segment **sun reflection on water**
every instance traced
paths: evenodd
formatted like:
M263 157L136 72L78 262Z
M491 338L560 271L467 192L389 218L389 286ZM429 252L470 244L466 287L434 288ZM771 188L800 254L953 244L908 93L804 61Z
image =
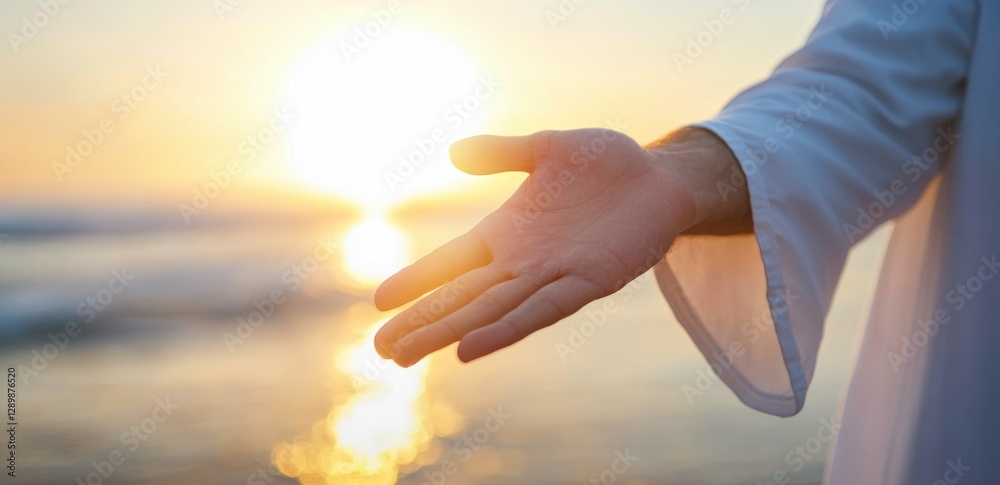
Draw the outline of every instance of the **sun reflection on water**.
M362 222L352 228L343 239L343 265L348 277L358 286L373 287L403 267L408 256L408 242L405 235L378 213L370 214Z
M386 219L386 211L415 197L455 185L465 177L447 163L447 144L478 131L488 112L484 108L453 119L454 106L480 89L482 74L457 44L420 29L401 25L388 30L355 61L343 56L341 38L335 35L317 44L290 68L285 95L287 104L296 118L289 128L290 169L305 184L349 200L368 213L365 220L347 232L341 240L342 259L333 266L345 293L366 293L409 260L407 237ZM272 454L277 469L305 484L393 484L401 474L434 462L442 447L437 439L457 433L463 425L461 417L444 403L430 401L425 390L429 363L425 362L404 370L379 358L371 342L381 323L369 304L347 312L340 323L349 326L371 321L364 336L334 351L336 376L350 378L349 394L315 425L310 436L277 445ZM404 171L401 161L420 165L419 170ZM425 150L427 138L432 136L434 146Z
M463 426L462 417L447 404L431 402L424 390L429 364L426 360L406 370L389 364L379 357L371 344L374 334L385 320L373 323L364 337L336 351L335 369L350 379L352 388L346 401L334 408L327 417L314 425L311 436L279 444L273 449L273 459L277 468L286 475L298 478L302 484L394 484L400 472L432 462L436 454L434 438L456 434ZM354 317L374 311L370 308L352 308L345 316Z
M405 370L381 358L372 345L374 335L386 320L368 303L359 303L350 308L339 319L346 325L356 325L360 322L371 322L359 338L334 350L332 368L338 377L347 377L346 399L336 405L325 418L315 423L310 436L279 444L273 448L272 458L279 471L306 484L359 484L372 485L395 484L399 475L434 462L440 450L436 438L450 436L462 430L464 420L452 407L442 402L431 402L425 390L430 363L428 359ZM401 267L407 256L408 241L400 231L382 218L370 217L347 232L343 240L342 267L354 285L364 287L376 283Z

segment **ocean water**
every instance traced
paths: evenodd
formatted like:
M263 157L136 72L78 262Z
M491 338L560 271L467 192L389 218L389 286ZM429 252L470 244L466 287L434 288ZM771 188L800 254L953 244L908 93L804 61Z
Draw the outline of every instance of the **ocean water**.
M339 242L356 221L343 217L239 217L211 219L189 226L153 213L116 211L93 219L69 211L0 216L0 365L17 368L17 483L395 483L552 483L707 484L756 484L787 475L789 484L819 484L829 443L807 456L793 453L819 434L834 413L851 368L886 234L875 234L852 254L829 319L815 379L802 414L778 419L746 408L718 381L690 402L681 389L695 381L707 365L676 321L650 276L639 279L632 296L612 295L621 308L571 355L557 351L600 303L493 356L465 366L449 347L418 369L400 369L368 359L352 377L343 356L370 348L369 333L383 316L370 307L371 289L345 279ZM418 255L461 233L486 212L469 210L398 221ZM320 248L330 248L330 257L313 265L309 259ZM240 320L258 323L240 331Z

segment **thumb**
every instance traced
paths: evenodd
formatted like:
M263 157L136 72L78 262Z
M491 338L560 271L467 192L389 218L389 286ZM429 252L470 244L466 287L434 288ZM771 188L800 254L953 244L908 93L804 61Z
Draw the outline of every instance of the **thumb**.
M531 135L507 137L507 136L484 135L476 136L457 141L450 147L449 154L453 164L459 169L472 175L484 175L510 171L533 172L537 162L544 157L548 147L548 139L555 132L545 131Z

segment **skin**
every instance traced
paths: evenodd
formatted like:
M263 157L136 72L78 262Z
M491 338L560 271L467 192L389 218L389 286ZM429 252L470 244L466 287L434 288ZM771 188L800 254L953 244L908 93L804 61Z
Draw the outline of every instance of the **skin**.
M660 262L677 237L700 234L727 234L749 231L753 227L745 185L722 199L715 182L726 179L740 166L727 146L709 131L687 127L644 148L623 133L596 129L542 132L522 137L477 136L454 143L450 152L453 163L464 172L480 175L519 170L530 174L512 197L468 232L446 244L386 280L375 292L375 306L384 311L420 299L387 322L374 338L379 354L405 367L457 341L459 358L467 363L513 344L530 334L566 318L591 301L610 295Z

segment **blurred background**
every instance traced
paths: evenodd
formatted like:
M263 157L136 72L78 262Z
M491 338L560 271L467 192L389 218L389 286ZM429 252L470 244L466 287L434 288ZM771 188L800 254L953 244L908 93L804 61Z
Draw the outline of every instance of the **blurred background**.
M370 345L373 332L388 316L371 307L371 292L380 279L472 226L516 189L523 174L477 178L460 174L447 161L447 145L472 133L524 134L544 129L612 127L645 143L687 123L710 117L741 89L760 79L804 40L823 8L819 0L458 1L180 0L11 0L0 3L0 66L0 365L17 369L18 421L17 483L460 484L472 483L819 484L829 443L824 438L848 373L885 239L879 232L856 250L843 277L805 410L795 418L777 419L749 410L712 374L646 274L616 296L614 313L597 303L520 344L468 366L447 349L415 367L401 370L379 359Z

